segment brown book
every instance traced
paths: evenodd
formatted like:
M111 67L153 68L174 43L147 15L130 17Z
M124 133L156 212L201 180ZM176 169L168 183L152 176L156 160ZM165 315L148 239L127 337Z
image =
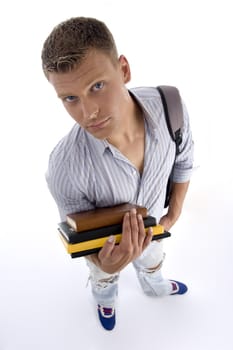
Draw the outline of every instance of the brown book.
M127 212L134 208L136 209L138 214L141 214L143 218L147 217L147 210L145 207L139 206L135 204L126 203L115 206L111 207L96 208L96 209L80 212L67 215L66 220L67 224L71 227L77 232L80 232L98 228L117 224L122 223L123 218L126 212Z

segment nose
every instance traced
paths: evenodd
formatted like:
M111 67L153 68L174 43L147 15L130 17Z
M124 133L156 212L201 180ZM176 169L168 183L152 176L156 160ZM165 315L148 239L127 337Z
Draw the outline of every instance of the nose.
M97 104L89 100L87 101L82 101L81 104L81 109L83 117L86 120L93 120L97 118L99 110L99 108Z

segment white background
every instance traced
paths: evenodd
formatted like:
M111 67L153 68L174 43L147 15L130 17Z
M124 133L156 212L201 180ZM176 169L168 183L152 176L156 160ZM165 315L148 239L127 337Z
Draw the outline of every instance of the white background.
M163 349L233 350L231 317L233 310L232 295L233 291L232 272L233 229L231 221L233 212L232 141L232 120L233 116L232 99L232 39L233 27L230 1L186 0L103 1L80 1L76 0L37 2L24 0L7 2L0 8L0 83L1 109L0 148L1 172L0 191L1 197L0 284L0 350L45 350L49 349L64 350L80 348L88 350L123 349ZM109 333L101 329L98 323L89 288L85 288L88 272L83 259L71 259L66 253L56 233L56 225L59 219L55 204L47 190L44 178L49 153L61 137L68 132L73 122L63 109L54 92L42 73L40 57L42 45L48 34L57 23L73 16L90 16L105 21L115 37L120 54L125 54L131 64L132 80L128 86L169 84L178 86L189 110L196 150L195 162L198 168L194 174L182 217L172 230L172 237L165 242L167 256L164 266L164 276L187 282L190 291L184 297L176 296L153 300L143 295L130 265L122 272L117 313L117 325L114 331Z

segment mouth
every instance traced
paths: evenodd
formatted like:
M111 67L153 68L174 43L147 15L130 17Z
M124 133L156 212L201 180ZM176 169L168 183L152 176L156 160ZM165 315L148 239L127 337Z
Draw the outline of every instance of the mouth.
M110 117L105 118L104 120L98 121L87 126L88 129L100 129L106 126L107 123L110 119Z

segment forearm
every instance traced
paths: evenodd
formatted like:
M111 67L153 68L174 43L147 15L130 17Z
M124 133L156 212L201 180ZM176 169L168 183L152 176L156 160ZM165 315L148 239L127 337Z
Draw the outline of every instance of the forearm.
M175 222L179 217L182 211L183 205L187 192L189 185L189 180L188 182L182 183L173 183L172 188L171 196L167 214L170 219Z
M160 223L160 224L164 226L165 230L169 230L175 223L178 219L181 214L184 202L187 192L189 185L189 180L188 182L182 183L173 183L172 188L172 190L170 200L167 214L161 218Z

